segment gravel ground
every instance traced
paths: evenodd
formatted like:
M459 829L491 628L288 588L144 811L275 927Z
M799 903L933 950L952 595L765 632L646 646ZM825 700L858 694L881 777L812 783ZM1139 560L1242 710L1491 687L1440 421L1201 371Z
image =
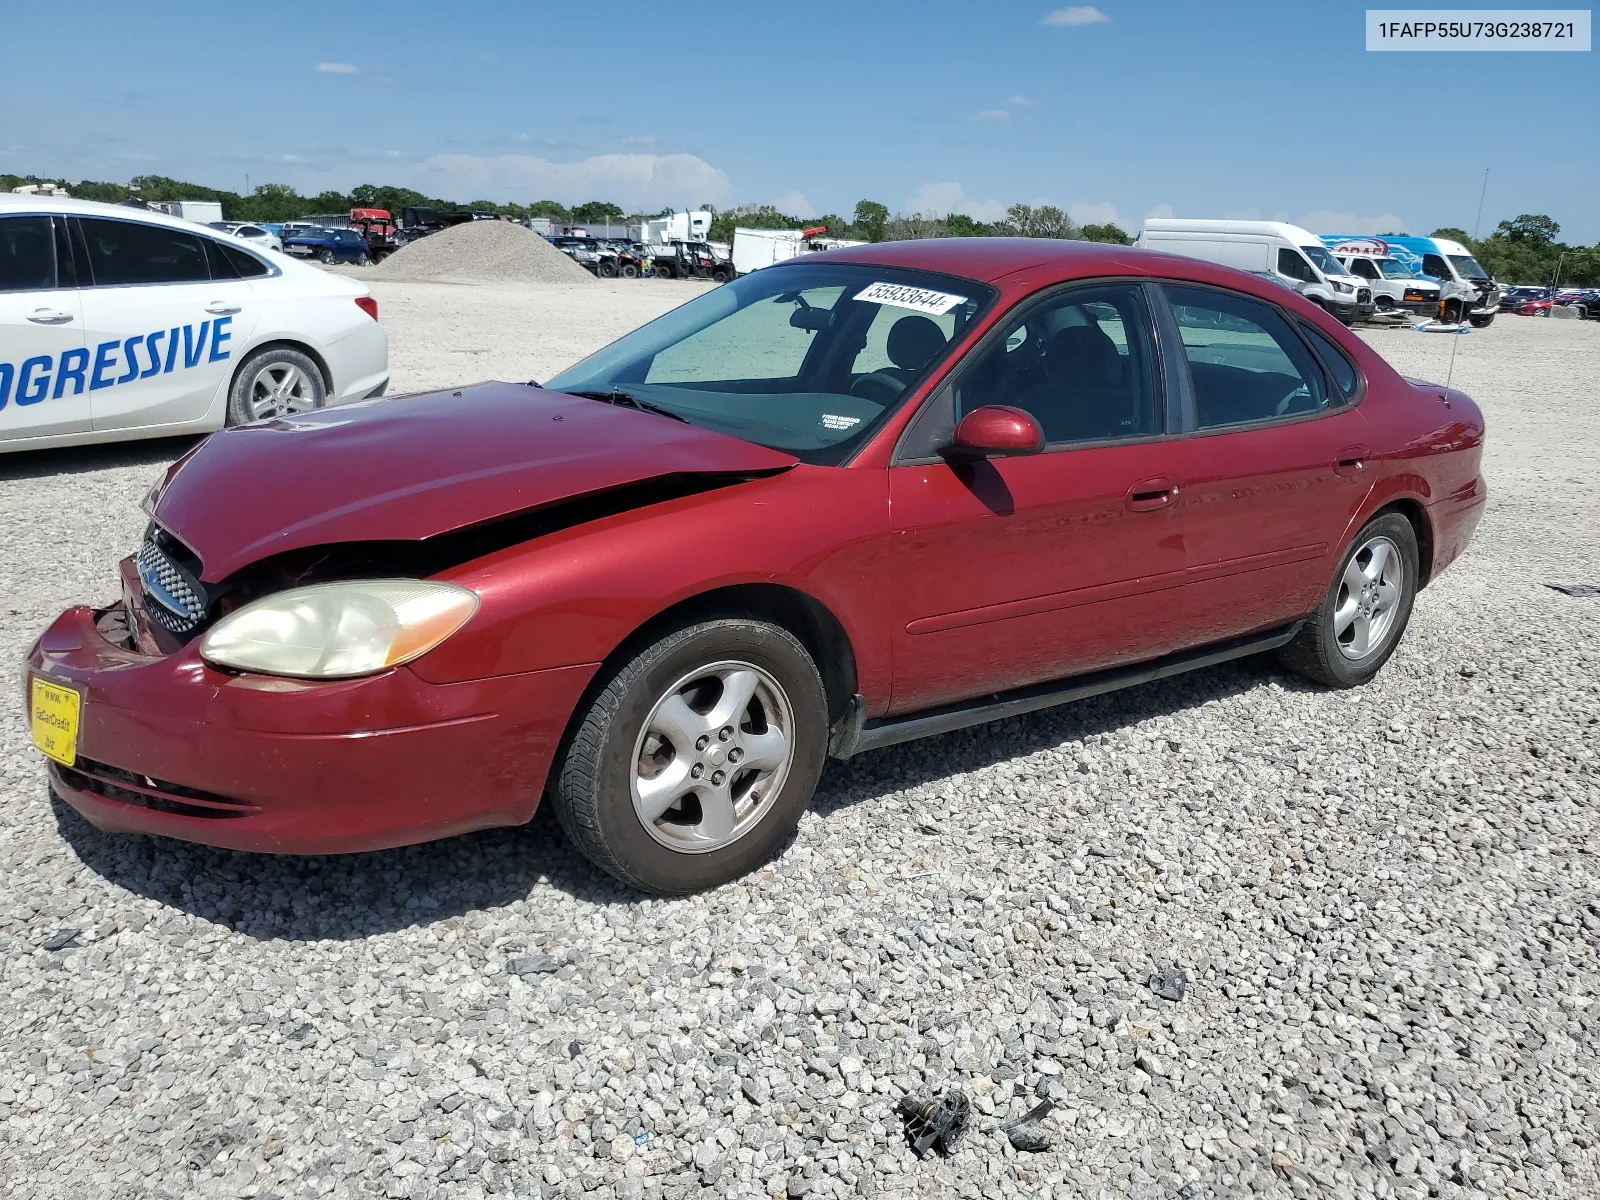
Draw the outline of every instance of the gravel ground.
M1563 597L1544 582L1600 582L1600 325L1506 318L1467 339L1379 331L1370 338L1405 371L1455 380L1489 413L1491 506L1472 551L1420 599L1407 640L1374 685L1352 693L1320 692L1255 660L831 766L793 847L756 877L694 900L637 901L563 848L547 822L402 851L327 860L263 858L98 833L51 801L15 708L0 726L0 1194L35 1197L252 1196L1149 1196L1597 1196L1600 853L1600 600ZM13 516L1 552L0 649L11 663L59 606L110 595L114 560L137 542L139 495L179 446L166 443L0 460L0 501ZM379 285L400 387L540 374L688 293L649 281L570 294ZM905 1146L892 1102L955 1084L973 1095L975 1126L952 1158L917 1161ZM1018 1154L997 1130L1048 1094L1050 1151ZM1147 981L1171 964L1188 980L1182 1000L1160 999Z

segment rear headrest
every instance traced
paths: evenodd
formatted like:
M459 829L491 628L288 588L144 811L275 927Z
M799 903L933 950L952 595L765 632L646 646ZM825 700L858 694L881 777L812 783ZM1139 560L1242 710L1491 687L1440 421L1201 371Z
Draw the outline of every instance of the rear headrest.
M1112 387L1120 380L1120 362L1115 343L1098 325L1068 326L1051 337L1046 349L1046 365L1049 376L1086 387Z

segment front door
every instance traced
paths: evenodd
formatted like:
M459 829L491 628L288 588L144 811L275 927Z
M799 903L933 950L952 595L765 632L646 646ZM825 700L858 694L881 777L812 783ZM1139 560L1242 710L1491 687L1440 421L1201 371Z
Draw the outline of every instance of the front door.
M1184 633L1166 589L1182 587L1185 552L1166 430L1166 408L1148 306L1140 285L1118 283L1068 287L1038 299L1002 323L995 336L960 369L948 391L954 419L984 404L1004 404L1028 410L1044 429L1048 447L1040 455L957 464L930 456L890 468L891 518L899 540L891 603L896 607L893 712L903 713L1162 654L1182 643Z
M88 431L90 427L90 400L85 380L87 360L79 294L58 271L58 252L66 250L52 217L45 215L0 215L0 440L11 441Z
M163 225L118 219L78 218L94 284L82 292L94 429L103 430L184 424L204 419L232 374L236 349L246 342L256 318L250 285L241 278L215 278L206 236Z

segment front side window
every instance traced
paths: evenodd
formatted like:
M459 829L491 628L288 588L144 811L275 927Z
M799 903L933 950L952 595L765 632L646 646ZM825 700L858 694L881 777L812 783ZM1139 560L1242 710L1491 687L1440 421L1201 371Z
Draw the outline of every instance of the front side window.
M208 281L211 277L201 236L183 231L146 223L85 217L77 218L86 242L93 281L96 286L114 286Z
M1025 409L1039 422L1047 443L1068 443L1154 436L1164 430L1162 395L1152 342L1151 324L1142 289L1130 283L1072 288L1025 310L962 373L956 388L956 419L977 408L995 403Z
M1329 251L1321 245L1308 245L1301 248L1306 257L1310 259L1325 275L1341 275L1346 273Z
M1450 260L1460 275L1466 278L1476 280L1489 279L1489 274L1473 257L1464 255L1451 255Z
M1373 280L1379 278L1379 273L1373 262L1363 259L1352 259L1350 265L1352 273L1366 279Z
M1429 253L1423 256L1423 273L1442 280L1453 279L1453 274L1441 255Z
M546 383L546 388L649 409L824 464L840 463L944 360L951 346L994 301L994 289L977 281L900 268L849 263L788 263L754 272L707 293L626 336Z
M0 217L0 292L37 291L54 289L57 285L57 270L54 233L50 217L38 215Z
M1282 315L1271 306L1254 299L1218 289L1172 286L1165 288L1179 331L1194 387L1198 424L1205 430L1315 412L1327 406L1329 397L1321 368Z
M1306 283L1317 282L1317 275L1303 256L1293 249L1280 248L1278 252L1278 269L1280 273L1290 278Z

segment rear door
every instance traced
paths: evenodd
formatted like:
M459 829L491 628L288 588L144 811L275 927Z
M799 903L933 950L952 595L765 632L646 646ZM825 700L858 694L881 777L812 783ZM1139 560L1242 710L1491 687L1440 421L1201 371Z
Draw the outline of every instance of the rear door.
M1355 404L1362 388L1358 371L1331 341L1265 301L1218 288L1170 284L1163 290L1192 383L1194 434L1173 445L1171 470L1185 481L1182 505L1189 586L1184 597L1200 643L1261 631L1312 612L1331 579L1332 559L1342 549L1338 540L1368 491L1369 427Z
M264 272L270 271L245 251L199 233L167 225L112 218L74 218L92 284L82 292L93 425L97 431L197 423L208 415L230 378L238 348L247 343L257 318L255 301L248 283L232 264L237 254Z
M87 359L81 303L73 286L71 253L61 221L48 215L0 215L0 441L85 432L90 429L90 400L85 378Z

